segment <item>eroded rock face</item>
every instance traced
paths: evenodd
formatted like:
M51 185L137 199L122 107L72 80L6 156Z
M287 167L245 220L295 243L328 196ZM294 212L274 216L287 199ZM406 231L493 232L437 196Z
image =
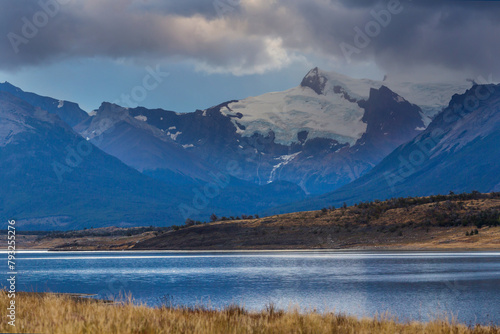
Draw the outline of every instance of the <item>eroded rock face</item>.
M303 79L300 85L302 87L309 87L319 95L324 93L324 91L326 84L328 80L325 76L321 75L319 69L316 67L307 74Z

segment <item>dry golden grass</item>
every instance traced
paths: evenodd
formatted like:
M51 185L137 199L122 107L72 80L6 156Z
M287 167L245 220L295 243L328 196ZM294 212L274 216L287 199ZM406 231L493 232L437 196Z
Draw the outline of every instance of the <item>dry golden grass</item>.
M8 325L5 315L1 317L0 332L53 333L121 333L201 333L205 334L216 333L414 333L452 333L456 334L467 333L500 333L498 328L477 326L473 328L438 320L427 323L399 323L390 319L358 319L354 317L340 315L312 313L303 314L296 311L282 312L271 309L258 313L251 313L235 307L220 311L159 308L151 308L144 306L137 306L130 303L118 304L108 304L92 300L76 299L69 296L49 294L38 295L26 293L21 293L16 296L17 311L15 329ZM0 291L0 309L6 310L9 300L5 291Z

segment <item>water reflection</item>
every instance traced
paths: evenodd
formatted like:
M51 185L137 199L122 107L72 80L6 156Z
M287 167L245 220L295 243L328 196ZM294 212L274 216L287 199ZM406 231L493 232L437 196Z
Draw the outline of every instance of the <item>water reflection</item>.
M223 253L143 252L139 253L125 252L93 252L35 253L18 253L18 287L28 291L49 291L99 294L103 298L122 295L130 292L137 301L155 305L167 299L175 304L192 305L202 303L215 307L236 303L251 309L260 309L271 302L282 308L297 305L303 308L343 312L360 316L369 316L387 311L403 320L411 319L425 320L437 312L452 312L461 322L500 323L500 252L451 253L439 252L400 253L396 252L245 252Z

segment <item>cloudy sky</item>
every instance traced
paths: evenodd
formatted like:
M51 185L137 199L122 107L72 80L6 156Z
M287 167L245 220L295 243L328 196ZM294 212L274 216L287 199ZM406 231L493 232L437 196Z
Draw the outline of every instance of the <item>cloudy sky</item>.
M135 97L126 103L183 111L206 108L224 101L290 88L298 85L308 70L315 66L357 77L380 79L385 75L402 80L459 80L491 76L495 82L500 76L500 1L382 0L75 0L0 0L0 82L9 81L25 90L77 102L87 111L97 108L102 101L123 102L123 94Z

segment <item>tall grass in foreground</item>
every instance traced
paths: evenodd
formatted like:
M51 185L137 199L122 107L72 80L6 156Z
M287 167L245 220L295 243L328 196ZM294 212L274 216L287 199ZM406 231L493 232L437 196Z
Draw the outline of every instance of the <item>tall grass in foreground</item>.
M445 321L435 321L427 323L399 323L391 319L380 319L374 318L358 319L354 317L327 313L300 313L296 311L282 312L271 307L261 312L248 312L241 308L231 307L221 311L198 309L164 308L154 308L134 305L130 303L108 304L98 301L86 299L78 299L62 295L20 293L16 295L17 312L15 330L7 324L5 313L9 300L4 290L0 292L0 303L1 315L0 332L57 333L186 333L346 333L454 333L500 333L499 328L477 326L472 328L457 324L451 324Z

